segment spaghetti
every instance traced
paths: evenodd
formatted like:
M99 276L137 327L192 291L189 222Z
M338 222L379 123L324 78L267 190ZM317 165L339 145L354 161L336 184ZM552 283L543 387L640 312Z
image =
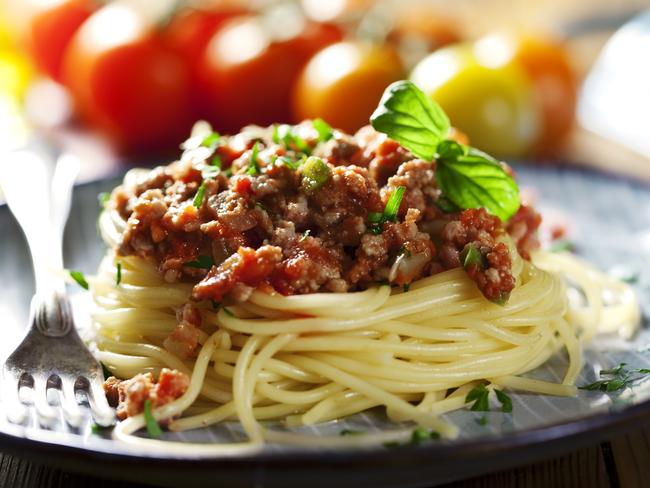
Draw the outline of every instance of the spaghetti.
M237 418L254 444L266 438L300 442L297 437L264 429L258 421L283 418L289 425L308 425L333 420L383 405L389 417L399 421L410 420L453 438L457 429L439 418L440 414L464 407L467 392L485 378L493 385L552 395L575 395L574 381L582 365L578 335L589 337L597 330L588 324L600 324L601 330L611 331L615 324L627 324L626 334L638 323L638 309L626 284L614 283L620 302L607 307L602 301L603 289L613 282L572 256L538 252L534 261L550 272L522 259L511 249L517 285L505 307L488 302L461 269L453 269L415 282L407 292L384 285L355 293L320 293L289 297L254 291L248 301L214 311L208 302L199 305L203 321L198 358L183 361L166 351L162 344L176 323L176 311L191 295L191 284L166 284L152 263L137 257L121 257L121 284L115 285L116 258L112 250L106 255L91 288L99 310L92 316L98 327L99 358L118 377L127 378L144 371L158 372L165 366L191 375L190 388L178 399L155 410L157 418L171 419L169 430L187 430ZM554 384L520 376L543 363L561 348L566 350L570 362L561 384ZM103 237L113 250L124 224L116 212L104 212L99 220ZM572 282L580 284L586 302L570 309L566 287L556 270L563 269ZM124 421L117 431L123 436L145 425L141 414Z

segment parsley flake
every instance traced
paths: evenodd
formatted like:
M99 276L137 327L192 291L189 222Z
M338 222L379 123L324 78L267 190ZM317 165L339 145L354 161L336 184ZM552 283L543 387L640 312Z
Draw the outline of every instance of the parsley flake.
M211 256L203 255L199 255L195 260L184 263L184 266L192 268L203 269L211 269L214 264L214 262Z
M122 278L122 266L121 262L117 262L116 265L116 285L120 285Z
M151 403L149 399L145 399L144 404L144 415L146 426L147 431L150 437L154 438L158 438L162 435L162 431L158 423L154 417L151 410Z
M488 401L489 391L482 382L481 384L472 389L467 395L465 401L467 402L465 403L474 402L470 409L473 411L489 411L489 399Z
M580 387L580 389L592 391L613 392L623 390L632 386L636 382L644 378L641 375L650 374L650 369L645 368L637 369L628 369L626 363L620 363L616 368L600 370L599 377L608 377Z
M260 172L258 157L259 153L259 143L256 141L252 148L249 167L246 172L249 175L258 175Z
M89 288L89 285L83 273L79 271L70 270L69 274L74 281L80 286L86 290L90 289Z

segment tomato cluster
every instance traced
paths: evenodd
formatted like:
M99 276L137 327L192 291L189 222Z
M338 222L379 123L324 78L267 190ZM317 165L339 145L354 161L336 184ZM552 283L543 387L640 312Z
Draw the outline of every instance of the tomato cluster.
M452 22L415 12L398 18L382 42L367 42L348 36L359 29L336 19L311 19L295 9L281 16L251 11L241 3L215 2L211 9L178 9L154 15L137 7L145 3L122 0L100 3L95 0L49 0L32 11L24 33L31 56L40 70L66 86L72 95L80 118L111 137L118 147L130 152L149 152L176 148L196 119L207 119L219 132L234 132L248 124L267 125L276 122L297 122L305 118L322 117L333 126L351 132L366 124L386 85L408 76L407 66L435 50L419 62L411 74L413 81L441 103L456 125L480 147L498 154L521 155L554 145L571 127L575 102L575 87L571 69L562 48L540 38L505 40L509 54L495 63L481 54L486 42L458 43L462 37ZM423 53L414 48L413 37L420 39Z

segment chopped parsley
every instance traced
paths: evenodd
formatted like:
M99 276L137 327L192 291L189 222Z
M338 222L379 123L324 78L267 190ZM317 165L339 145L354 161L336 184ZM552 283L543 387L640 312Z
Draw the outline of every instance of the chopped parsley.
M120 285L122 278L122 266L121 262L117 262L116 265L116 285Z
M201 142L201 146L210 148L211 149L215 149L218 144L220 138L220 134L216 131L212 131L211 133L205 136Z
M258 158L259 152L259 143L255 142L252 148L249 166L246 172L247 174L252 176L260 174L260 170Z
M593 391L612 392L623 390L631 386L636 382L643 379L644 375L650 374L650 369L645 368L637 369L628 369L626 363L621 363L614 368L601 370L599 376L605 378L583 386L578 387L581 389Z
M502 412L507 413L511 413L513 409L512 401L510 397L506 393L498 389L494 389L497 399L501 404L501 408Z
M549 251L553 253L569 252L574 250L575 248L574 244L570 241L566 240L560 240L556 241L550 246Z
M467 402L465 403L474 402L470 409L473 411L489 411L489 399L488 401L489 391L482 382L481 384L472 389L467 395L465 401Z
M193 205L197 208L201 207L205 196L206 188L206 180L203 180L201 184L198 189L193 201Z
M403 285L403 290L404 292L408 292L410 290L410 286L411 284L409 283L407 283Z
M383 228L383 224L386 222L393 222L397 221L397 217L406 188L403 186L399 186L393 190L388 200L382 213L376 212L368 212L368 220L370 224L370 230L375 234L380 234Z
M108 192L102 192L97 195L99 205L103 208L107 204L110 199L110 193Z
M333 130L331 126L321 118L317 118L311 121L314 128L318 134L318 142L323 142L327 141L333 137Z
M90 289L89 288L89 285L83 273L79 271L69 270L69 274L74 281L80 286L86 290Z
M151 410L151 403L149 399L145 399L144 404L144 417L147 431L150 437L154 438L158 438L162 435L162 431L158 423L154 417Z
M287 156L282 156L272 155L272 164L275 164L276 161L279 161L294 171L298 169L305 163L307 159L304 155L300 158L296 160L294 160Z
M485 269L487 265L486 259L481 252L475 245L471 244L467 244L461 252L460 255L460 260L465 270L473 266L477 266L481 269Z
M364 434L364 432L359 430L345 429L344 429L340 432L340 436L353 436L360 435Z
M273 126L272 139L274 143L283 145L288 149L303 153L309 155L311 151L310 147L304 139L294 132L292 126L285 124L276 125Z
M489 400L489 391L484 383L481 383L469 392L466 397L466 403L474 402L470 409L473 411L490 411ZM513 409L512 400L506 393L501 390L495 388L494 391L498 400L501 405L501 411L505 413L511 413Z
M214 262L211 256L203 255L199 255L195 260L184 263L184 266L192 268L203 269L211 269L214 264Z

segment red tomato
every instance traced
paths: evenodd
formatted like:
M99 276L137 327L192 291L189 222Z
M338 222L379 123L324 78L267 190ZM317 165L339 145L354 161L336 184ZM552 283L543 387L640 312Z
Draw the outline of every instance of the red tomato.
M33 13L28 23L25 35L27 47L39 69L57 81L61 79L61 66L64 53L72 37L81 25L92 13L95 9L95 3L91 0L56 0L38 4L37 10Z
M551 152L559 147L573 127L577 100L577 80L567 53L562 45L546 38L528 36L515 41L514 60L521 66L528 75L534 87L543 118L541 128L541 134L537 142L537 151L542 153Z
M114 3L104 7L92 15L81 27L72 40L63 62L63 79L72 94L79 112L83 118L108 134L123 149L131 151L154 151L174 147L183 140L191 125L190 87L187 67L179 55L168 48L144 18L126 4Z
M290 100L293 86L304 64L317 51L340 38L340 32L320 24L308 22L300 32L286 39L274 40L260 18L242 17L229 22L210 40L201 63L200 74L208 120L219 130L226 132L235 132L245 125L252 123L266 125L276 122L291 122Z
M201 64L206 47L210 40L229 19L248 13L243 7L231 5L209 10L187 10L175 16L164 32L165 40L169 46L181 55L190 69L192 87L191 92L193 103L194 118L198 119L207 117L206 111L203 107L204 93L200 79Z
M176 15L165 29L164 37L170 46L184 56L191 65L197 65L200 61L202 54L210 40L223 24L234 17L248 13L243 7L233 5L211 10L187 10Z

